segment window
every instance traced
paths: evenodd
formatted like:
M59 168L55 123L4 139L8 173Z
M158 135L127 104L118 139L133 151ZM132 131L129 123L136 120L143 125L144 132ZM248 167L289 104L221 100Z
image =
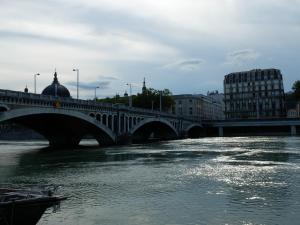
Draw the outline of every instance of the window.
M189 114L192 115L193 115L193 108L191 106L189 109Z

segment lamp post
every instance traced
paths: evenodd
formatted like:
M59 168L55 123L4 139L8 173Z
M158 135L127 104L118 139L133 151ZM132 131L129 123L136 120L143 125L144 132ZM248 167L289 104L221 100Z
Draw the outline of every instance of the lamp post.
M77 101L79 98L79 69L74 69L72 70L77 72Z
M96 88L95 86L95 103L97 99L97 92L96 92L99 87L98 85Z
M38 73L36 74L34 74L34 92L36 95L36 76L37 76L41 75Z
M130 83L125 84L128 85L130 87L130 91L129 102L129 107L132 107L132 84Z
M162 91L159 91L160 95L160 113L162 110Z

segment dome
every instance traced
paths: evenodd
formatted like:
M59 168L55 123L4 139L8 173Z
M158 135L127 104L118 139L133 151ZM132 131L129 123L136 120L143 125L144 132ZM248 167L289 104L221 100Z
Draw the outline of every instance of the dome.
M55 71L54 75L54 79L51 85L50 85L43 90L42 95L49 95L59 97L66 97L71 98L69 90L64 86L60 84L57 78L57 74Z

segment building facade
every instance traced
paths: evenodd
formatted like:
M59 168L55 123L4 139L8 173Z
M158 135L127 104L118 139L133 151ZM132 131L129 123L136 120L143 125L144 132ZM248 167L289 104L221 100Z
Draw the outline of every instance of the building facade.
M300 118L300 102L298 102L295 107L296 108L291 108L287 110L287 117L290 118Z
M280 70L274 69L257 69L251 71L231 73L225 76L224 81L224 91L225 113L226 119L258 118L271 118L286 117L286 113L285 98L282 75Z
M175 103L173 110L174 113L179 116L189 117L193 119L210 120L217 120L224 119L223 100L223 95L216 93L213 95L209 95L207 96L199 94L195 95L190 94L176 95L173 96Z

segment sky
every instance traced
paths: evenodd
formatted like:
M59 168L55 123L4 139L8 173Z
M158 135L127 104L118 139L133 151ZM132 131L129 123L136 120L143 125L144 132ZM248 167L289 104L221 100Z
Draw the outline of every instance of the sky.
M294 81L300 78L299 58L300 50L300 0L158 0L47 0L0 0L0 88L22 91L27 84L30 92L34 91L34 74L39 73L37 80L37 93L53 81L53 72L57 70L59 82L69 89L72 96L76 98L76 74L73 69L80 69L80 98L92 98L97 85L97 97L113 96L117 93L121 94L129 90L129 82L133 93L140 92L144 76L148 87L159 89L169 88L173 94L205 94L209 91L217 90L223 93L223 78L227 73L257 69L276 68L281 70L284 80L285 91L289 91Z

